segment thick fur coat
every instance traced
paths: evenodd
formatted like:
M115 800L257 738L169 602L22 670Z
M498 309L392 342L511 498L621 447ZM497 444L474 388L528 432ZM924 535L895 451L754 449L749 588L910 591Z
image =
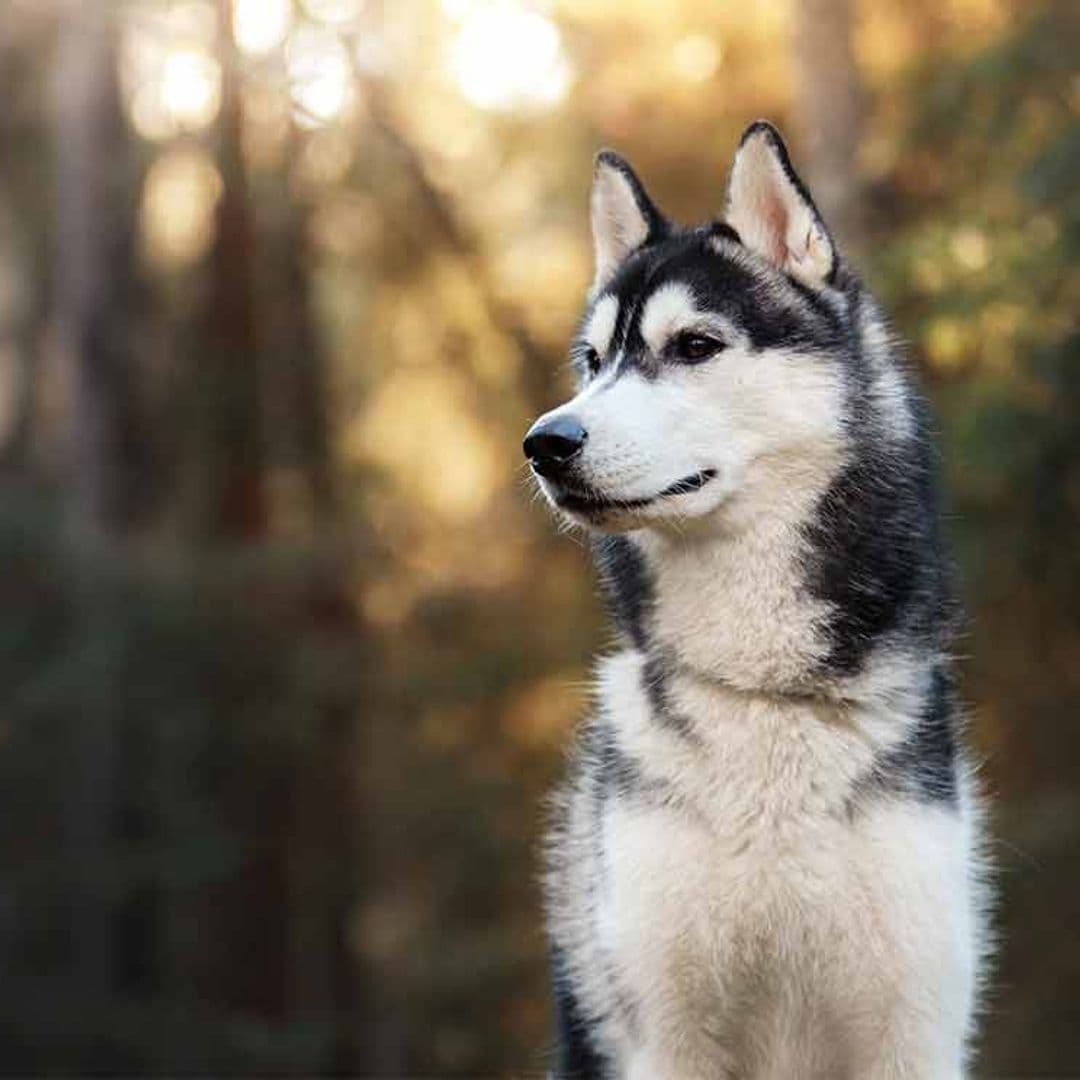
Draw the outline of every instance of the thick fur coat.
M987 937L978 804L960 742L948 647L957 617L939 527L934 460L924 409L881 313L839 253L772 126L750 126L735 156L723 220L683 229L662 216L625 160L606 152L598 157L591 204L597 275L572 350L579 392L535 423L524 444L541 487L557 511L592 532L598 568L624 646L598 663L595 708L580 733L549 835L546 895L560 1044L555 1076L636 1080L956 1079L964 1076Z

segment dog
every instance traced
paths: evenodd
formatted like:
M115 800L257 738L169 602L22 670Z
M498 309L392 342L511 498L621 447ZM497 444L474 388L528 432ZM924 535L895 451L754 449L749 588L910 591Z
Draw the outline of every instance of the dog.
M965 1075L989 940L981 801L961 738L950 651L959 616L940 521L935 459L927 413L885 318L837 247L775 128L762 120L748 127L733 158L723 218L686 229L662 214L627 161L609 150L597 156L590 200L596 275L570 352L578 392L532 425L523 447L543 494L560 516L591 533L598 572L623 645L598 663L594 708L579 734L548 836L545 893L559 1043L555 1076L628 1080L863 1080L955 1080Z

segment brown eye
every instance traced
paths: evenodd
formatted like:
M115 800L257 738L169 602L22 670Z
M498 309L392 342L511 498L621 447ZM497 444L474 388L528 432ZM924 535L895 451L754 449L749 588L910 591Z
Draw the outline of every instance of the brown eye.
M673 351L680 360L690 363L695 363L703 361L722 351L725 346L723 342L716 338L701 334L693 333L684 333L677 336L673 343Z
M595 376L599 371L602 365L602 359L596 350L590 346L585 348L583 355L585 365L590 376Z

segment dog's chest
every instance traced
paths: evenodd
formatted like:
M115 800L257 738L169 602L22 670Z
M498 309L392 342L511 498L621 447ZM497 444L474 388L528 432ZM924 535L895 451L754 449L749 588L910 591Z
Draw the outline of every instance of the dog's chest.
M627 801L612 801L603 814L604 877L598 900L598 926L603 945L620 958L620 966L648 997L648 986L672 980L745 996L749 987L762 987L771 979L798 980L794 963L810 970L838 952L836 912L848 906L857 889L853 846L841 825L749 821L740 828L718 831L708 822L677 808L654 808Z
M733 1036L749 1024L828 1024L826 984L842 985L851 936L844 924L872 867L846 812L853 783L873 753L855 729L810 703L795 705L714 691L698 694L669 682L665 705L687 723L679 727L657 723L656 708L630 660L605 679L604 708L621 751L641 765L641 787L605 799L599 821L601 860L596 907L598 936L628 996L643 1013L686 1014L686 1024L731 1024Z
M626 807L613 807L605 827L611 870L598 907L599 941L620 1000L632 1004L614 1020L619 1059L630 1060L631 1048L658 1036L678 1044L702 1039L730 1054L731 1075L833 1078L844 1075L841 1033L846 1001L852 994L866 1000L874 979L865 958L871 955L858 925L866 915L859 907L859 881L842 836L826 828L805 835L806 845L792 845L793 838L751 832L743 844L718 836L705 826L694 827Z

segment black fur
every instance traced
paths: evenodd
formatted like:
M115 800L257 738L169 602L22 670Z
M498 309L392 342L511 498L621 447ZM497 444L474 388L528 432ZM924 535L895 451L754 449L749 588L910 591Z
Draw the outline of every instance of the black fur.
M601 713L588 726L585 737L585 751L595 764L594 775L598 781L597 794L601 804L610 798L642 799L657 804L675 805L681 801L679 794L666 780L649 773L648 763L627 752L620 744L614 725Z
M594 540L593 550L601 584L611 615L621 632L639 649L645 649L647 642L647 621L652 604L652 586L643 556L631 540L621 535L605 535Z
M551 950L551 965L553 984L554 1011L557 1037L557 1056L555 1077L559 1080L602 1080L605 1075L605 1062L590 1044L589 1025L580 1008L568 975L565 960L560 949L554 945Z
M685 715L674 708L670 701L667 688L669 673L663 659L654 654L648 654L645 659L642 668L642 683L644 691L651 705L653 718L663 726L685 737L694 737L694 732L691 722Z
M864 455L843 470L822 498L815 519L806 530L810 541L809 580L813 593L832 604L832 614L825 627L831 646L824 666L835 674L855 673L877 642L892 632L915 636L921 645L943 644L951 607L942 561L944 557L937 527L927 520L928 507L935 501L933 482L925 460L882 451L868 458Z
M716 238L726 239L740 245L742 242L740 235L732 226L725 222L719 221L714 221L707 226L710 235Z
M848 386L849 432L854 444L850 460L824 494L806 531L808 543L807 576L812 593L829 603L832 614L825 627L831 646L823 667L832 674L849 675L857 671L869 652L888 634L898 634L925 649L943 649L954 629L957 614L950 565L941 531L936 459L928 431L929 421L925 405L915 395L917 437L899 443L882 438L881 426L870 413L869 395L871 371L868 357L862 356L854 328L845 351ZM853 279L848 299L853 328L857 323L861 301L860 286Z
M903 744L884 757L874 768L874 786L928 803L943 803L955 807L958 797L958 764L955 698L949 674L943 666L935 670L929 694L916 724Z
M598 776L602 783L605 796L632 796L643 793L653 786L653 782L644 775L641 764L634 758L626 753L619 744L614 729L609 722L602 718L597 718L590 731L590 747L598 766Z
M708 225L691 229L671 229L665 237L638 250L623 263L582 319L583 328L595 303L609 294L619 298L619 316L604 364L610 364L621 349L624 355L619 374L633 371L652 379L662 371L664 362L648 355L640 332L641 298L648 296L662 279L687 284L702 307L725 314L744 331L755 349L782 347L794 350L831 350L843 346L845 329L834 307L802 284L779 275L773 282L766 282L737 259L717 249L712 241L718 236L737 244L737 233L725 226ZM580 384L588 375L578 358L583 352L580 338L571 350Z

